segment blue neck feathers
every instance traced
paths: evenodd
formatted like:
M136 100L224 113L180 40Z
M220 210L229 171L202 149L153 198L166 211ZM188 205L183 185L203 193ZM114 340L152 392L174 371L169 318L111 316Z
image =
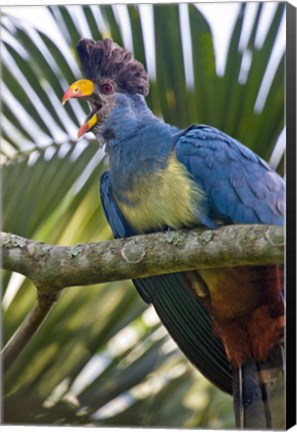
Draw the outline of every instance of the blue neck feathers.
M147 175L165 168L167 164L168 158L173 149L174 145L173 135L178 129L167 124L155 117L147 106L143 97L136 95L119 94L116 103L112 109L108 118L105 122L103 127L101 133L106 144L106 150L109 155L110 161L111 180L114 192L120 194L124 193L134 187L135 183L144 179Z

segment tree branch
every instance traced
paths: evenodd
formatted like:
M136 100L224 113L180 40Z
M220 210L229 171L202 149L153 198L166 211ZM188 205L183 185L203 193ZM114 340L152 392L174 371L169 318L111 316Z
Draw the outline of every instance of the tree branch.
M31 279L38 289L38 301L28 316L3 351L4 369L8 370L34 335L50 310L60 291L67 286L85 285L124 279L139 278L187 270L245 265L279 264L283 262L284 252L284 231L282 227L258 225L230 225L214 230L199 228L189 231L171 231L96 243L80 244L71 247L55 246L33 241L13 234L1 233L2 253L2 265L4 269L20 273Z
M47 298L44 296L39 296L36 304L13 336L8 342L1 353L1 357L3 361L3 371L7 372L8 370L13 364L20 354L30 341L34 335L38 330L40 326L50 311L54 303L55 298Z
M44 243L32 241L13 234L2 233L2 264L4 269L21 273L31 279L46 296L55 295L59 290L70 286L85 285L125 279L138 278L181 271L205 268L214 268L244 265L254 265L279 264L283 262L284 250L284 231L282 227L259 225L228 225L215 230L199 228L189 231L171 231L95 243L83 244L68 247L60 246L52 246Z

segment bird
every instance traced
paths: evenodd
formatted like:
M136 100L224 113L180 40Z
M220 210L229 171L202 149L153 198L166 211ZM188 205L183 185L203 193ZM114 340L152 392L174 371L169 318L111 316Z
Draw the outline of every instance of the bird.
M108 38L97 41L85 38L78 42L77 49L84 77L70 85L61 100L64 105L71 97L88 101L91 111L77 132L79 138L91 130L104 147L109 159L109 169L102 174L100 181L100 195L105 216L116 239L159 231L186 229L202 226L212 230L231 224L261 224L284 226L285 181L261 158L237 140L212 126L197 123L184 129L166 123L151 111L145 99L149 92L149 76L143 64L136 60L130 51ZM223 391L233 395L236 425L241 428L271 429L281 427L284 419L272 397L271 385L277 394L282 387L284 376L284 293L283 268L279 265L258 265L194 270L132 280L144 302L153 305L161 321L186 357L206 378Z

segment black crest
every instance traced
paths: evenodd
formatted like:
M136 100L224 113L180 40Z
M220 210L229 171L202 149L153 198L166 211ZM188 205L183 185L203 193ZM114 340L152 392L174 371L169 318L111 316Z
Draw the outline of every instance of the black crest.
M106 39L99 41L95 41L91 39L82 39L78 44L77 48L85 77L91 80L96 80L102 78L110 78L117 83L119 89L132 93L137 93L143 95L147 95L149 90L149 82L148 75L143 65L139 62L133 59L131 52L121 47L110 39Z

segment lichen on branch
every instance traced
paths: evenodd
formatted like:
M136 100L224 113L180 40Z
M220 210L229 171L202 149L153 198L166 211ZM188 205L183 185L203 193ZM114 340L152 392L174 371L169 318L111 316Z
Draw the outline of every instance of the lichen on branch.
M14 336L2 351L2 356L5 372L9 369L30 341L50 311L61 290L66 287L99 283L110 281L145 277L181 271L206 268L214 268L243 265L279 264L283 262L284 252L284 231L282 227L258 225L228 225L215 230L199 228L188 231L169 231L95 243L79 244L72 246L56 246L34 241L14 234L1 233L2 259L2 267L7 270L20 273L31 279L37 289L37 302Z
M36 286L40 286L45 293L50 295L66 287L91 284L126 279L139 278L180 271L207 268L214 268L243 265L279 264L283 262L284 252L284 232L283 227L260 225L228 225L215 230L196 228L192 230L170 231L94 243L80 244L73 246L56 246L34 241L12 234L2 233L2 265L4 269L21 273L32 280Z

